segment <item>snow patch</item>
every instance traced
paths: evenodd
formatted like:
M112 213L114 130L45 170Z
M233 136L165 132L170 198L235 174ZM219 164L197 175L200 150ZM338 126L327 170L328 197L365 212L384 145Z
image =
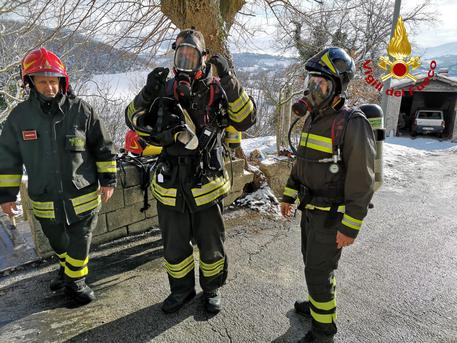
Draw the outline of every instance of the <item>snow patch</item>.
M280 211L279 202L268 185L264 185L254 192L246 195L236 200L234 205L240 207L245 207L260 213L272 215L276 217L281 217Z

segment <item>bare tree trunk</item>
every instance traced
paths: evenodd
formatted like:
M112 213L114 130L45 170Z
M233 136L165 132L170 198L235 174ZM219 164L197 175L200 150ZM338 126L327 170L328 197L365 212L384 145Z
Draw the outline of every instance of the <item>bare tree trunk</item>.
M193 26L198 30L202 32L205 38L206 45L211 54L220 53L227 57L231 64L233 64L231 55L227 46L227 39L229 31L234 22L235 16L241 9L245 3L245 0L161 0L161 11L180 29L185 29Z

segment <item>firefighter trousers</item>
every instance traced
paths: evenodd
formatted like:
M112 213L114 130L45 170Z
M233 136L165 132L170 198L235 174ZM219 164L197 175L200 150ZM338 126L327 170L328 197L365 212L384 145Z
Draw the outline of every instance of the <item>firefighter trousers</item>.
M336 281L334 273L337 268L339 260L341 256L341 249L337 249L336 240L337 228L342 219L343 213L307 209L302 212L301 225L301 229L302 239L301 239L303 259L305 267L305 277L308 290L308 298L312 320L312 331L318 334L333 335L337 333L336 320L336 300L335 295Z
M60 223L58 224L54 222L44 220L40 220L41 228L48 239L51 246L58 256L60 265L64 268L65 278L70 281L87 277L88 271L88 258L92 234L97 224L98 218L98 214L94 214L82 220L72 224Z
M215 205L203 210L193 213L186 207L184 212L177 211L170 207L157 202L158 215L164 250L165 268L167 272L172 294L186 294L192 291L195 285L195 265L191 241L196 242L199 252L199 280L203 291L208 292L218 289L225 283L227 277L228 263L223 244L225 239L224 223L219 205Z

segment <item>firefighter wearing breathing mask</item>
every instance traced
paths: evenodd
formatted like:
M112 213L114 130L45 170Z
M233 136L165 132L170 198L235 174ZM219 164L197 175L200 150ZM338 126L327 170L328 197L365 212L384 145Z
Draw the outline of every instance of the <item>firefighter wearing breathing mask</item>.
M374 191L374 163L376 152L373 131L368 121L360 109L345 107L345 92L354 74L355 68L353 60L343 49L332 47L321 51L306 62L305 96L292 106L297 115L307 115L301 134L296 160L285 188L281 205L282 214L286 217L292 214L292 204L297 201L302 212L301 223L301 246L305 268L305 277L308 290L308 300L295 302L295 311L312 319L312 329L298 342L332 342L337 330L336 324L335 273L343 248L352 244L360 230Z
M230 191L230 180L224 166L225 149L222 143L236 144L241 132L246 130L255 123L256 113L254 102L247 94L230 69L227 60L218 54L209 59L203 35L192 27L179 33L173 46L175 51L173 77L167 81L168 68L156 68L147 76L147 83L126 109L126 124L144 139L153 144L163 146L159 166L152 177L151 188L156 199L160 227L163 239L165 266L168 276L171 292L161 306L165 313L175 312L195 296L195 263L191 241L195 242L199 251L199 277L205 308L210 313L218 313L221 308L220 287L226 282L228 262L223 243L225 238L221 199ZM212 75L211 64L216 68L218 78Z

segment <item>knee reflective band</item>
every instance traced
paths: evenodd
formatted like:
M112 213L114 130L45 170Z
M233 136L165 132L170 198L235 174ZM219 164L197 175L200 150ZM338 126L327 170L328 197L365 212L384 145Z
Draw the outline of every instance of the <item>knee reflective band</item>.
M251 114L254 109L254 106L251 100L247 94L243 89L240 96L240 97L234 101L228 103L228 111L229 117L233 122L239 123L243 121L247 116Z
M306 147L310 149L319 151L331 154L333 153L333 150L332 139L329 137L322 136L314 134L310 134L305 132L301 134L301 138L300 145Z
M101 198L97 191L95 191L85 195L70 199L73 205L76 214L80 214L94 209L98 207L101 203Z
M116 165L116 161L105 161L101 162L96 162L97 170L98 173L116 173L117 171Z
M20 174L0 174L0 187L19 187L21 182L22 175Z
M308 297L310 304L310 312L313 319L318 322L324 324L330 324L336 321L337 317L336 312L336 300L335 298L329 301L325 302L319 302L315 300L310 296Z
M54 203L52 201L48 202L43 202L33 201L32 199L32 210L35 216L38 218L55 219Z
M175 264L174 264L167 262L164 258L164 266L167 271L168 274L173 278L177 279L185 277L190 271L194 270L194 260L193 255L191 255L179 263Z
M60 254L55 254L58 256L59 260L59 262L60 266L65 267L66 264L65 261L67 255L65 251L64 253Z
M213 263L205 263L200 259L200 268L202 272L204 277L210 277L215 276L219 274L223 271L225 263L225 258L223 258Z
M197 206L199 206L207 204L221 196L229 192L231 186L229 177L225 172L223 177L219 177L212 181L206 184L199 188L192 188L191 190Z
M83 260L75 259L71 257L67 254L65 260L65 274L69 277L75 279L81 278L86 276L88 273L88 269L87 265L88 263L88 256L87 258Z

